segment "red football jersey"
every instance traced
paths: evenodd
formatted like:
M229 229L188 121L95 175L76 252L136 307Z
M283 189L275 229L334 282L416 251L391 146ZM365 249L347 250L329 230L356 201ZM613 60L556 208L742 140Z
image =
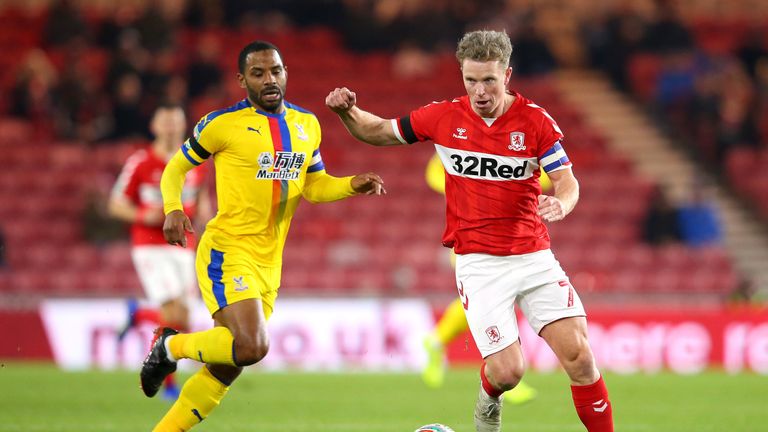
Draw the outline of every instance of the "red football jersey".
M483 119L471 109L468 96L430 104L411 112L409 116L393 120L393 130L403 143L432 140L446 171L446 227L442 241L445 246L454 248L456 254L483 253L503 256L529 253L549 248L550 240L546 227L538 214L538 196L541 192L539 180L541 166L547 172L568 168L571 164L561 145L563 134L555 121L544 109L517 93L513 93L515 100L506 113L495 119Z
M136 150L127 160L118 178L112 191L113 195L118 194L126 197L141 210L151 208L163 209L163 204L160 183L162 174L167 162L156 155L151 148ZM196 211L197 195L203 183L205 172L201 168L188 172L182 195L182 201L185 213L192 219ZM162 230L162 226L150 226L136 222L131 225L131 235L133 245L143 245L166 244ZM194 248L195 241L194 236L188 233L187 237L188 245Z

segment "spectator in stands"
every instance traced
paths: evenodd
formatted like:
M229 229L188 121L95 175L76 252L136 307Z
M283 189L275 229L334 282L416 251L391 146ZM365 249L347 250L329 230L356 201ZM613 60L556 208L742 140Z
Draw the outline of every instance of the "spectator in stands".
M678 210L678 221L682 241L691 247L698 247L714 245L721 243L723 234L720 219L712 197L713 191L712 187L703 184L702 179L697 179L692 186L688 201L680 206Z
M553 54L547 43L533 24L534 20L533 17L528 17L520 21L520 25L514 33L510 36L512 40L515 52L514 68L516 76L521 77L546 74L551 72L556 68L557 64Z
M155 52L152 57L153 61L149 65L142 77L142 106L157 106L165 103L164 94L166 88L173 75L176 71L177 53L174 49L167 48Z
M196 54L193 60L189 64L187 68L188 93L190 97L194 98L204 94L213 88L217 89L221 84L222 73L217 61L221 56L221 45L219 40L213 35L203 35L196 45Z
M756 114L760 113L757 108L758 104L753 83L742 65L734 61L727 66L723 74L723 83L727 83L727 87L721 90L716 131L716 160L723 164L730 149L736 147L757 147L760 139L757 124Z
M96 44L100 47L111 52L116 52L121 48L122 40L126 31L133 30L138 36L139 32L135 29L135 24L141 14L141 10L137 5L130 2L118 2L113 12L104 18L99 27L96 37Z
M656 246L668 243L680 241L681 237L678 222L678 218L677 209L672 205L663 189L658 185L656 185L651 195L648 209L643 221L643 239L646 243Z
M640 50L647 30L647 25L642 17L632 11L627 7L620 7L609 12L604 19L585 24L585 32L592 65L604 70L619 89L626 91L630 90L629 86L627 66L630 58Z
M370 2L365 0L342 0L344 4L343 15L339 29L341 33L346 47L352 50L361 52L373 49L380 49L386 47L386 42L389 38L391 44L398 39L394 33L380 17L373 13Z
M87 26L80 12L71 0L57 0L48 11L48 17L43 32L43 38L46 46L56 47L68 44L74 40L87 37Z
M687 113L695 93L695 88L696 78L699 72L695 56L691 53L682 51L668 54L664 56L662 66L657 83L655 101L663 108L667 110L681 110Z
M752 27L750 31L749 35L737 53L738 57L743 64L750 76L755 80L759 74L759 68L768 66L768 47L766 47L765 34L764 29L757 27Z
M187 106L189 98L187 80L184 75L178 74L172 74L166 83L162 91L162 98L170 103L173 103L182 106Z
M33 50L27 56L17 71L16 81L10 95L10 115L20 117L36 122L47 122L52 114L53 104L52 92L58 80L57 73L44 51L40 50Z
M689 52L693 50L694 46L694 40L690 32L683 23L679 15L677 8L678 6L673 2L661 0L657 2L655 18L648 26L643 42L644 48L650 51L658 53L670 53Z
M140 78L146 74L152 60L150 53L142 47L139 31L131 27L126 27L120 34L117 41L118 45L111 60L107 73L105 89L109 92L114 92L122 76L126 74L137 74Z
M392 62L392 73L397 79L424 78L429 76L433 73L435 64L434 56L429 52L409 43L405 43L398 50L393 57Z
M184 2L164 1L166 2L148 2L150 6L146 8L142 16L136 21L135 25L140 35L142 46L153 53L167 49L172 47L174 33L179 22L183 16L184 10Z
M116 91L114 95L114 103L112 111L112 126L111 131L106 138L111 140L115 140L129 138L146 138L148 135L146 126L147 121L141 109L142 87L141 80L137 74L128 73L119 78L117 84Z
M95 135L91 131L91 118L96 115L97 101L99 92L84 65L81 53L69 52L66 57L60 81L54 90L55 104L55 129L57 136L68 139L90 139Z

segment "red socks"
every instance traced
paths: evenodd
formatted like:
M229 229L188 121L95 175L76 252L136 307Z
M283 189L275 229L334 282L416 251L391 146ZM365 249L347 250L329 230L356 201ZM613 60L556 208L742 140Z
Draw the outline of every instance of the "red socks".
M156 325L161 321L160 317L160 313L157 309L145 308L138 308L134 314L133 319L136 324L147 322L151 324Z
M483 388L488 395L492 397L497 398L501 396L505 392L495 388L489 381L486 376L485 371L486 364L484 362L481 368L481 383Z
M613 432L612 406L608 398L608 392L601 375L598 381L592 384L583 386L577 386L571 385L572 396L577 413L582 422L586 427L588 432Z

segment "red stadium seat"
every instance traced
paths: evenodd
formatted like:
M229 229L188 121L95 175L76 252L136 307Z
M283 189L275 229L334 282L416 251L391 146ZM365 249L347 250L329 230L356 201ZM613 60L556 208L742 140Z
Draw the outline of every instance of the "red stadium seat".
M283 289L329 295L357 293L381 295L455 295L455 284L446 249L440 245L445 216L445 200L424 183L424 166L435 151L430 144L384 149L367 146L351 138L338 118L323 106L323 98L340 80L364 95L366 108L389 117L403 115L416 106L463 92L456 62L452 55L436 55L436 75L427 79L405 80L392 77L390 53L356 54L343 49L338 33L328 29L316 28L269 34L290 59L296 103L314 111L323 125L323 156L330 173L338 176L372 170L382 175L390 194L384 197L359 197L330 204L300 206L284 254ZM142 295L126 242L99 247L83 242L81 214L89 191L107 192L128 155L146 142L139 140L109 143L96 147L40 140L41 133L30 122L0 118L0 137L4 166L0 173L0 222L7 238L9 260L15 272L8 282L14 292L105 296ZM568 135L568 152L578 169L582 192L581 203L564 223L548 224L556 256L580 291L632 293L657 292L726 292L735 285L736 277L729 260L720 249L691 250L674 246L657 251L639 242L638 227L647 206L651 182L635 173L626 158L606 145L606 137L585 122L582 110L563 98L551 78L517 79L514 86L550 111ZM178 32L180 68L203 37L218 39L224 48L223 59L230 59L246 41L266 37L263 29L241 32L223 28ZM729 157L729 175L744 192L758 196L768 189L768 177L761 174L768 152L761 154L736 150ZM7 47L6 57L21 56L39 40L41 23L0 14L0 44ZM654 55L634 55L629 65L630 84L642 98L652 99L662 61ZM221 94L209 94L190 102L191 121L243 95L235 80L226 80ZM108 53L95 48L81 53L82 66L94 75L94 83L104 79ZM235 66L227 60L223 70L232 71ZM725 43L730 44L737 37L729 34ZM1 65L16 66L5 59ZM764 201L768 215L768 192Z

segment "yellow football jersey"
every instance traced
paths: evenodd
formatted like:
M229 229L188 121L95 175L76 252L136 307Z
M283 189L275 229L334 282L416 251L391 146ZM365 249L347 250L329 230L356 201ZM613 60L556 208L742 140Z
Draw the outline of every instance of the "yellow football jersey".
M292 217L302 196L311 202L324 202L338 200L354 194L350 177L337 178L327 174L320 153L321 131L318 120L312 113L286 102L285 111L279 114L271 114L254 107L247 98L228 108L211 112L199 121L190 137L169 164L177 166L184 172L213 156L218 202L218 213L208 224L206 230L241 242L255 262L264 266L275 266L280 264L285 241ZM180 208L175 192L170 186L176 181L166 180L167 169L163 176L162 186L166 213Z

